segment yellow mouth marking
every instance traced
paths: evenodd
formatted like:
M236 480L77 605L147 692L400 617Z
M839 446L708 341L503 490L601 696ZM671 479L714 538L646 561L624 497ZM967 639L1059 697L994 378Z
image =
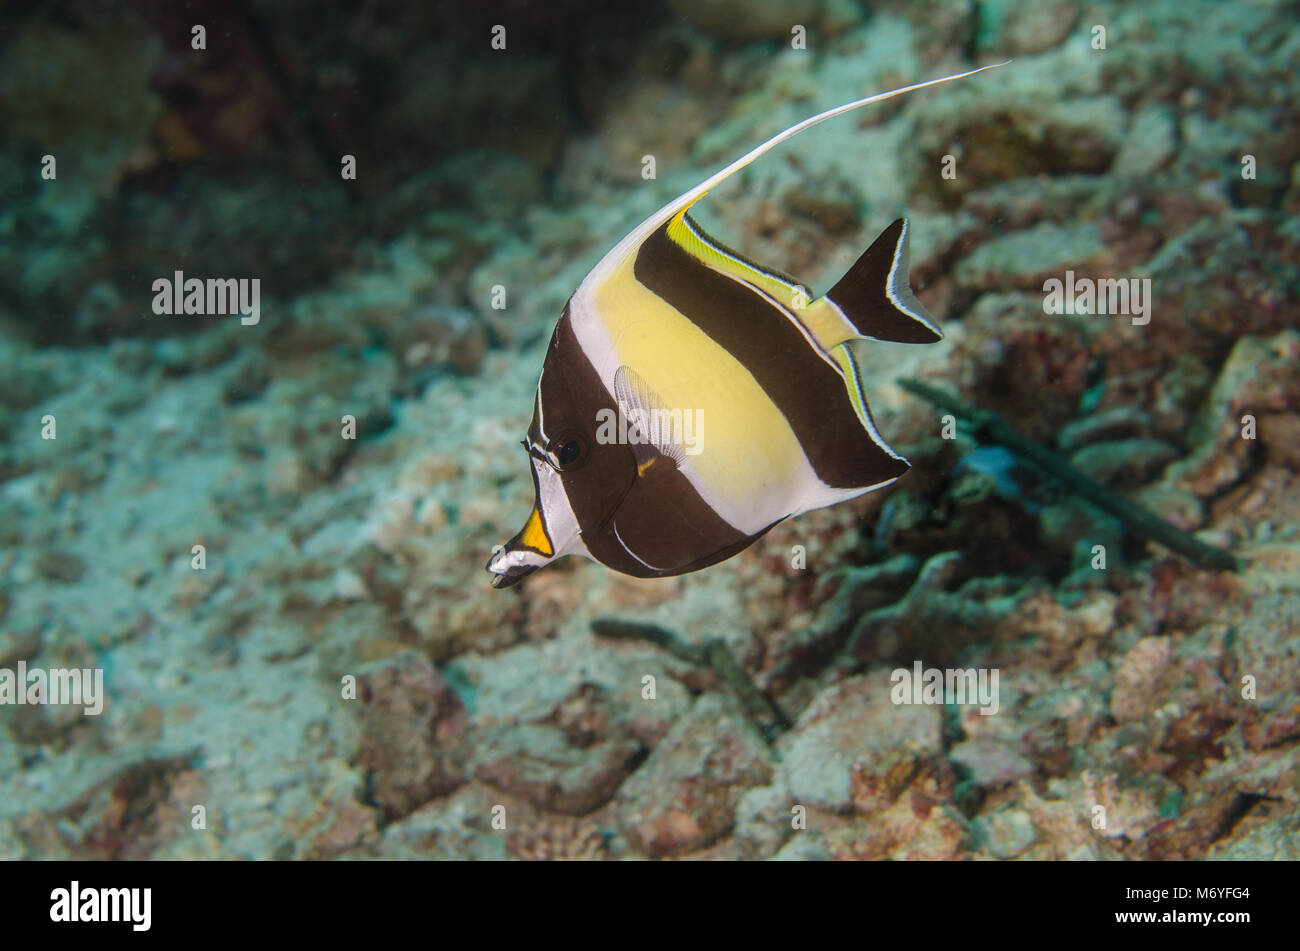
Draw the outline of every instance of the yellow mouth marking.
M538 551L548 558L553 555L553 549L549 538L544 528L538 509L535 507L523 529L520 539L520 544L527 547Z

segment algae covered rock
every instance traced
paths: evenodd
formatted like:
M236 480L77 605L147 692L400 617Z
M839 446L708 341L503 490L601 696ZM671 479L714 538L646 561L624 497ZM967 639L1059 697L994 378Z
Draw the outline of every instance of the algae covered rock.
M735 820L737 804L748 789L768 784L774 771L771 756L759 733L728 698L707 694L670 730L646 762L621 788L615 802L619 825L637 850L654 857L677 855L705 848L729 830Z
M357 678L358 696L362 705L362 743L358 763L370 772L374 798L390 818L404 816L429 799L447 794L465 781L465 750L460 745L466 717L459 697L422 654L408 650L362 671Z

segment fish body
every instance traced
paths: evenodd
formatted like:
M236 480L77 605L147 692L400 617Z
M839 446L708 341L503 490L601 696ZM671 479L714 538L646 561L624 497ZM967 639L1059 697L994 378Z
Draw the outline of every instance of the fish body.
M855 101L813 117L777 135L651 216L606 255L571 296L555 328L542 368L525 445L529 455L537 502L522 531L495 551L487 566L495 587L506 587L565 554L583 555L626 574L648 578L682 574L720 562L743 550L783 519L885 487L907 471L908 463L890 448L875 427L848 342L860 338L912 343L934 342L943 336L908 286L907 221L893 222L826 295L813 301L801 282L756 264L708 236L689 215L690 207L720 181L803 129L851 109L981 71L974 70Z

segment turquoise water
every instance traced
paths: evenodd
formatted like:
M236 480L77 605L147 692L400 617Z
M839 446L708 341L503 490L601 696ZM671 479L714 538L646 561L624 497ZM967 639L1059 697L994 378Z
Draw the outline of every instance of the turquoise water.
M1297 457L1300 134L1294 107L1300 23L1294 3L678 2L596 13L581 5L497 1L360 14L343 4L304 31L291 5L245 2L193 24L180 12L105 11L63 2L0 11L0 432L0 855L9 858L439 858L1129 859L1297 858L1297 640L1300 498ZM783 521L734 558L675 578L634 578L578 556L563 558L498 591L483 565L524 526L535 498L523 440L552 330L583 277L638 223L786 127L856 98L1010 59L1008 65L838 116L769 151L691 208L700 226L742 255L825 294L896 217L908 218L911 286L945 338L925 347L867 339L850 344L877 430L912 466L891 486ZM784 477L745 452L777 437L726 430L745 479ZM746 372L722 359L697 377L703 395ZM816 357L811 345L778 352L794 377ZM898 380L920 380L958 404L923 398ZM689 345L672 362L698 372Z

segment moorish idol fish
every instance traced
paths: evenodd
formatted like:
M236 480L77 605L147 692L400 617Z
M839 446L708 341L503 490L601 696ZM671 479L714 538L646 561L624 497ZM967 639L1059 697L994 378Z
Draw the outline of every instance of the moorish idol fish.
M552 336L539 380L526 440L537 501L522 530L495 552L486 566L495 587L507 587L563 555L580 554L629 576L660 577L692 572L734 556L784 519L890 485L910 466L888 446L874 425L848 341L859 338L925 344L943 337L908 285L908 223L901 218L888 227L826 295L813 301L799 281L750 261L707 235L687 212L709 190L780 143L834 116L902 94L973 75L988 66L867 97L823 112L786 129L653 214L603 257L568 300Z

